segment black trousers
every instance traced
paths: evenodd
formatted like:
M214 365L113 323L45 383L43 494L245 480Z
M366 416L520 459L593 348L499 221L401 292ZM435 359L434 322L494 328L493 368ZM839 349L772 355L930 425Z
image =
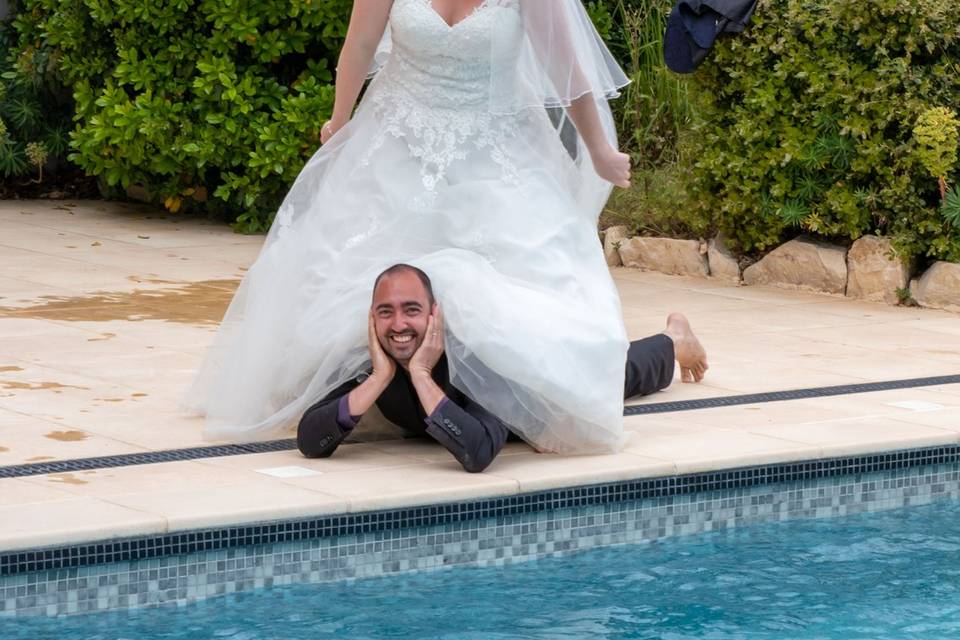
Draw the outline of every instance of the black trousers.
M624 398L629 398L640 395L647 395L663 389L670 385L674 376L675 356L673 340L665 334L658 334L643 339L631 342L628 351L626 364Z

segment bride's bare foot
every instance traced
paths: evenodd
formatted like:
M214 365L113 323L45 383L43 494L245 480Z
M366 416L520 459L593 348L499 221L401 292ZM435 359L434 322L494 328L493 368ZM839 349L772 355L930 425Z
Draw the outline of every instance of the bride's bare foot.
M686 383L702 381L708 368L706 352L697 338L694 334L686 317L679 313L671 313L668 317L665 333L673 340L676 358L681 370L681 380Z

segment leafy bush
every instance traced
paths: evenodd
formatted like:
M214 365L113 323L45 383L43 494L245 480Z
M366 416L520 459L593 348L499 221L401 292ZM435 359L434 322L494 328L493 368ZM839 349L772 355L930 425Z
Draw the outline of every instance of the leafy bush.
M333 107L332 65L345 34L351 0L169 0L145 3L138 0L27 0L16 22L22 52L36 42L44 42L74 92L77 126L73 133L70 159L111 186L143 185L172 212L192 208L219 212L236 221L239 230L256 232L268 227L273 211L309 156L319 147L319 129Z
M44 167L54 171L65 158L69 141L69 130L71 125L72 101L69 94L60 83L48 50L30 47L17 51L12 45L16 36L9 20L0 24L0 77L0 174L7 178L32 175L42 181Z
M943 180L952 170L957 160L958 133L960 133L960 122L952 111L944 107L936 107L921 113L913 130L913 134L917 145L917 154L920 161L923 166L934 179Z
M692 84L687 77L673 73L665 66L663 56L663 34L672 4L671 0L617 0L611 3L619 30L612 30L609 42L631 80L620 99L613 103L623 148L633 156L634 165L644 172L679 161L681 137L693 127L697 121L695 101L691 93Z
M705 237L713 228L712 216L696 208L690 186L696 147L692 142L696 138L699 123L696 87L689 77L675 74L665 66L663 58L663 35L672 0L607 0L604 6L612 21L593 14L595 23L631 80L620 98L612 102L622 149L631 155L634 165L633 186L627 190L615 189L601 217L601 225L626 224L633 233L689 238Z
M960 107L960 14L942 0L873 0L867 9L860 0L766 0L759 5L751 27L741 36L721 42L697 76L706 98L702 141L696 173L697 202L704 214L716 215L723 232L743 251L763 250L802 230L831 239L854 239L866 233L890 234L902 255L960 261L960 234L940 212L940 195L936 179L931 181L912 131L920 115L933 107Z
M602 227L623 224L629 228L631 235L658 236L695 239L709 237L713 230L711 220L700 212L696 206L689 185L692 163L689 156L682 155L678 160L656 166L642 166L633 172L631 188L614 190L605 208L600 221Z

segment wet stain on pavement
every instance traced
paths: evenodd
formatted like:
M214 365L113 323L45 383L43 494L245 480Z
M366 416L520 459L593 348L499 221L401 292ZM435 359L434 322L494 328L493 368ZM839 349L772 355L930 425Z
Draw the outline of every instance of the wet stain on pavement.
M127 280L138 283L161 284L181 285L186 283L182 281L169 280L157 278L145 277L131 275L127 277Z
M27 459L26 458L26 462L37 462L51 460L55 459L54 456L35 456Z
M22 371L24 370L20 367L16 366L0 366L0 372L5 372Z
M88 484L88 481L76 477L71 473L62 473L64 474L51 475L48 479L52 482L67 484L78 485Z
M174 323L208 325L219 324L240 280L210 280L192 283L177 283L177 286L158 289L109 292L103 291L70 297L58 296L43 296L44 302L30 306L18 307L0 306L0 318L36 319L70 321L100 321L123 320L130 321L157 320ZM173 282L157 280L155 283L164 284ZM154 283L146 278L137 281Z
M0 447L0 453L9 451L9 448L1 446Z
M85 432L74 430L69 430L67 431L55 431L45 434L44 437L49 439L66 442L69 442L85 440L88 436Z
M101 333L101 337L93 338L88 338L87 341L101 341L108 340L116 336L116 334L107 332L108 333Z
M59 394L61 389L71 388L73 389L88 390L88 387L73 385L65 385L57 382L49 381L37 382L33 383L18 381L0 380L0 385L3 389L24 390L51 390Z

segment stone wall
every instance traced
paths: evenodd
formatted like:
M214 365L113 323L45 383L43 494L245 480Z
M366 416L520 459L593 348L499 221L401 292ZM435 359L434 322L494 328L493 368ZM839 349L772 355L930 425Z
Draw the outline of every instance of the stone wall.
M745 285L762 284L797 290L812 291L889 304L914 303L926 307L960 311L960 264L937 262L912 281L914 266L898 258L888 238L865 236L855 241L849 249L802 236L785 243L742 271L737 260L727 248L721 235L708 242L665 238L629 237L627 227L609 228L604 234L604 252L609 265L630 267L679 275L707 277Z

